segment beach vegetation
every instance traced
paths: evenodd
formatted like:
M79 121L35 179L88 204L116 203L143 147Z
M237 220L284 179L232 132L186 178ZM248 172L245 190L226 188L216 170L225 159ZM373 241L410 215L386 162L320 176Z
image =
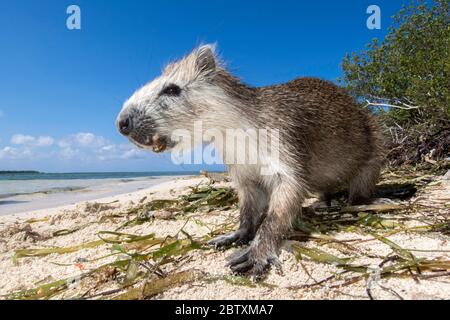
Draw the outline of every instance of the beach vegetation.
M386 145L388 149L387 157L391 165L426 163L450 157L450 5L448 0L416 0L404 7L393 17L393 21L384 39L374 39L364 50L346 55L342 63L344 75L341 81L363 107L372 109L381 119L386 138Z

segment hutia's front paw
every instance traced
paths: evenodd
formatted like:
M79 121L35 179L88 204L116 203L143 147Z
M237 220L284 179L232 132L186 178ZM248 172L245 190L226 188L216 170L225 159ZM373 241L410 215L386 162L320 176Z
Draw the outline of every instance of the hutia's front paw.
M277 270L281 272L281 264L276 254L270 254L259 252L258 251L257 247L250 247L245 250L239 255L237 257L230 260L229 264L228 264L233 272L239 274L249 274L252 276L252 280L256 281L261 279L266 273L270 268L271 266L275 266Z
M240 229L236 231L228 234L217 237L213 239L208 242L208 245L211 245L217 248L231 246L232 244L243 245L248 243L251 239L251 235L245 230Z

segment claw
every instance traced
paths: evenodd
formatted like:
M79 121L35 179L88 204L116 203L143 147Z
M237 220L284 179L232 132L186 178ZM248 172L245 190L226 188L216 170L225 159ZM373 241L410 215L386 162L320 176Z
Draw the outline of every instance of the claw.
M247 272L254 267L254 265L253 261L249 260L246 261L237 265L235 265L231 266L231 270L235 273L239 274L243 274Z
M264 276L266 272L273 265L282 275L282 269L281 264L279 260L276 256L263 257L255 257L250 247L247 249L237 257L230 260L228 264L233 273L242 274L251 274L252 281L257 281L261 280Z
M239 245L243 245L248 243L249 239L248 233L245 230L241 229L234 232L214 238L214 239L210 240L207 244L213 246L217 249L218 248L230 246L235 243Z
M249 249L247 249L239 256L230 260L227 265L231 267L241 264L246 261L250 259L249 258L250 253Z
M270 257L268 261L271 266L275 267L276 271L279 275L284 275L284 274L281 262L280 261L278 258L279 257Z
M221 247L225 247L233 244L238 238L239 237L236 232L229 234L220 236L211 240L206 243L209 245L211 245L215 247L216 249Z

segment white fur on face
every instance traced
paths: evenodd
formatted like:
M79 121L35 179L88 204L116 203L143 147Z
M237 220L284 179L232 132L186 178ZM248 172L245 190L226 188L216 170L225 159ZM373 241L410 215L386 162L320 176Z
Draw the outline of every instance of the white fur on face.
M147 118L151 118L164 134L168 135L172 131L178 129L185 129L190 130L194 121L199 120L197 111L204 110L211 110L210 106L215 104L216 96L220 96L219 102L226 100L225 95L220 89L212 85L209 80L221 63L215 54L215 47L211 45L206 45L195 49L192 53L178 61L167 65L163 71L162 75L145 85L134 93L125 103L119 116L128 114L132 114L137 126ZM181 88L181 92L180 96L167 96L159 94L165 87L172 84Z
M211 45L205 45L195 50L189 55L176 62L168 64L163 71L162 75L137 90L125 103L122 112L124 112L128 109L135 108L142 112L145 108L145 113L150 115L152 112L156 112L158 107L158 101L160 93L167 85L174 84L181 88L184 92L191 89L193 91L204 83L207 76L211 74L215 70L207 69L207 70L199 68L199 60L203 54L212 54L215 63L219 66L219 62L214 53L215 48ZM169 105L175 109L176 105Z

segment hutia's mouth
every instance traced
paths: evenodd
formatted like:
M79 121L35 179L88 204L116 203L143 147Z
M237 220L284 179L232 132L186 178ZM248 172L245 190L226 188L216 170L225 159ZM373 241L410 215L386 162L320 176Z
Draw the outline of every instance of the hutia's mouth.
M160 139L155 140L152 146L152 148L153 152L158 153L164 152L167 148L167 139L163 138L158 138Z
M156 153L160 153L164 152L167 148L171 147L175 144L168 139L168 138L157 135L156 135L152 137L145 137L144 139L134 138L130 137L130 140L139 147L145 149L150 149L154 152Z

